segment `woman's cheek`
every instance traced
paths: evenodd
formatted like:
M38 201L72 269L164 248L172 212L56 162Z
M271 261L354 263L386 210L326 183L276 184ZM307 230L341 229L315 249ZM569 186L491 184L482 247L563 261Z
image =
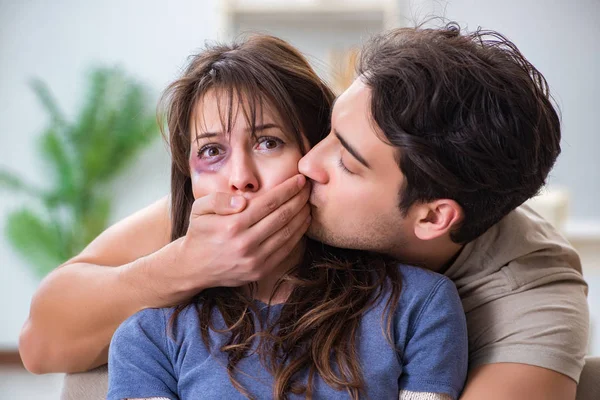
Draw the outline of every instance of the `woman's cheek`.
M224 160L214 163L208 163L196 157L190 160L190 175L192 187L192 191L195 199L206 195L213 192L221 191L219 182L222 180L221 174L224 164Z
M261 170L261 179L266 190L272 188L290 178L298 173L298 163L301 157L300 153L287 154L285 157L274 158L271 162L264 164L264 166Z

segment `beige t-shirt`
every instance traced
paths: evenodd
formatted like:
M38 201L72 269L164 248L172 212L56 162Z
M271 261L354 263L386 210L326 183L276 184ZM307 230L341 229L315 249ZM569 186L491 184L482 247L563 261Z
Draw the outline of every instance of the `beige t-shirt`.
M486 364L507 362L535 365L559 372L578 382L583 367L588 341L589 317L587 299L587 285L583 279L579 257L567 240L553 227L529 207L524 205L511 213L481 236L464 247L456 260L444 273L456 283L466 315L469 335L469 369Z

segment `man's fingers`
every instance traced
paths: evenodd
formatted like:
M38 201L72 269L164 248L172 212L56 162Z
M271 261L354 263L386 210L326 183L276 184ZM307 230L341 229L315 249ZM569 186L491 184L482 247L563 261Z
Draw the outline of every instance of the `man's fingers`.
M246 227L250 227L257 223L280 208L285 203L299 193L306 183L306 179L303 175L299 174L294 176L262 195L254 199L245 211L244 224Z
M310 214L310 207L308 201L310 194L310 189L306 186L303 190L287 202L265 217L260 221L247 230L247 234L251 239L251 245L256 246L267 240L273 235L283 229L295 219L299 218L303 219ZM252 204L250 204L245 212L248 212Z
M268 270L283 261L290 253L302 238L310 226L311 219L310 214L302 220L294 222L294 226L290 223L289 227L291 234L284 232L278 232L261 245L260 253L261 257L265 257L264 267Z
M310 221L310 209L308 205L304 205L306 206L287 224L268 238L257 248L257 252L259 255L259 259L268 258L270 254L275 252L284 247L287 242L292 238L297 237L296 241L298 241L308 228L307 221Z
M237 213L243 210L246 205L246 199L241 196L236 196L225 193L217 192L202 197L195 200L192 206L191 213L191 218L193 218L208 214L212 214L227 215Z

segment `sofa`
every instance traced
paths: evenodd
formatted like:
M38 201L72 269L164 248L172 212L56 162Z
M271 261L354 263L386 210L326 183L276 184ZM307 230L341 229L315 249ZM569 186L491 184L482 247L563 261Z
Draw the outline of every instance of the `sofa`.
M87 372L74 374L67 374L65 377L61 396L61 400L102 400L106 399L108 384L107 378L108 374L106 365ZM600 400L600 357L591 357L586 359L586 363L582 372L577 392L576 400Z

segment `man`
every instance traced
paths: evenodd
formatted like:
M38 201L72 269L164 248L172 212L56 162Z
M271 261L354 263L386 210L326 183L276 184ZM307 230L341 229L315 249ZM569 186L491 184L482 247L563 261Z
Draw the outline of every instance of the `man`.
M299 162L300 172L312 182L310 236L336 246L377 251L395 256L400 261L428 268L452 277L461 295L469 329L470 373L462 399L574 399L588 336L587 289L576 253L553 228L521 203L539 192L560 151L560 121L551 103L545 79L510 42L497 33L461 35L457 27L450 25L443 29L397 29L375 37L362 52L357 80L339 97L333 109L331 133ZM243 284L265 275L302 236L297 218L309 195L300 176L246 205L245 199L221 193L196 200L186 236L171 241L167 199L162 200L108 229L79 255L48 276L33 299L30 317L22 330L20 348L24 363L31 372L82 371L104 363L111 335L122 321L142 308L175 305L206 287Z

